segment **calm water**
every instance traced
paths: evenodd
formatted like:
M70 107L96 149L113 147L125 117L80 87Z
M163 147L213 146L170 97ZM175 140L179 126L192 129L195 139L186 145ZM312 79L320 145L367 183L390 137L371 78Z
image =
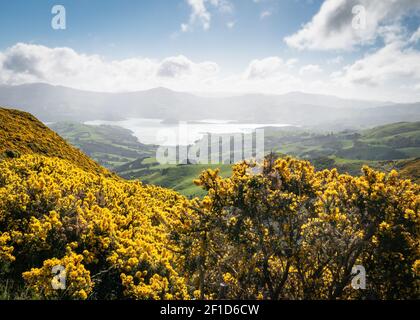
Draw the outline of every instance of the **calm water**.
M211 120L207 120L192 122L184 122L173 124L164 122L160 119L143 119L137 118L118 121L107 121L99 120L84 122L88 125L110 125L122 127L131 130L141 143L163 145L182 145L191 144L200 139L207 133L216 134L243 133L248 133L258 128L271 127L285 127L291 125L285 124L244 123L240 123L233 121Z

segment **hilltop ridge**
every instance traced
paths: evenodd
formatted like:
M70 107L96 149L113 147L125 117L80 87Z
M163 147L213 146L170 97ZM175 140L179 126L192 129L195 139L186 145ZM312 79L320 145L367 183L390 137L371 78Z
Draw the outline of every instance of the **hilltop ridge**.
M10 109L0 108L0 159L13 158L28 154L36 154L59 158L67 160L78 167L88 171L97 173L110 174L109 172L76 148L70 145L62 138L32 115L26 112Z

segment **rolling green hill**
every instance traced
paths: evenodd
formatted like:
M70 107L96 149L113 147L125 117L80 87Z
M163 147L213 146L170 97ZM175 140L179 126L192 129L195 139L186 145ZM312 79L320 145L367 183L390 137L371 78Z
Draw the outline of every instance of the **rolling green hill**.
M420 130L420 122L400 122L398 123L390 124L377 127L363 131L363 135L364 139L381 139L398 136L404 134L409 133L411 134L416 132L418 137Z
M265 147L266 153L272 151L279 154L285 154L309 160L315 165L318 170L336 168L341 172L356 175L360 174L362 166L366 164L378 170L388 171L394 168L398 168L411 159L420 157L420 122L401 122L360 131L324 132L295 127L277 128L265 128ZM202 195L203 191L194 185L193 181L203 169L220 167L222 174L230 174L230 165L161 165L154 160L156 147L139 143L129 130L112 126L93 126L74 123L57 123L50 126L71 143L79 148L97 161L115 172L122 177L128 179L139 179L147 184L153 184L174 189L189 197ZM416 176L411 170L407 169L407 175Z
M153 157L155 154L156 146L139 143L136 137L134 137L131 131L120 127L107 125L95 126L78 123L67 122L54 123L49 125L51 129L55 131L62 136L73 145L75 146L107 168L113 168L140 158L147 157Z
M352 174L358 174L364 163L380 169L385 161L401 161L413 158L420 157L420 122L401 122L359 131L327 132L328 133L317 132L313 132L298 128L292 129L282 129L271 128L266 131L266 149L307 159L320 164L319 168L327 168L336 167L343 172L348 172Z
M304 129L286 130L272 128L266 131L266 148L300 157L312 159L319 157L334 157L355 160L362 160L373 161L405 159L420 156L420 122L415 122L411 123L405 122L382 126L367 130L357 132L355 131L347 131L335 133L323 133L309 132Z

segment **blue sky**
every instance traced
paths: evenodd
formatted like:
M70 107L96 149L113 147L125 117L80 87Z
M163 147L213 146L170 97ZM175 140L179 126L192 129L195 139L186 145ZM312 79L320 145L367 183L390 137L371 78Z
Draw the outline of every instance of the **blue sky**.
M33 0L15 0L13 1L2 1L0 13L0 30L7 30L0 36L0 49L4 49L18 42L35 43L52 47L67 46L84 53L98 53L110 59L118 59L136 56L162 58L172 55L184 54L194 60L216 60L227 67L239 67L252 59L281 54L288 56L293 55L281 39L297 30L318 11L322 1L289 0L283 1L270 0L257 3L251 0L232 0L233 12L220 12L215 8L210 9L212 13L211 27L204 31L198 23L191 32L181 33L180 25L188 21L191 9L185 0L121 0L117 1L107 0L65 0L61 1ZM51 9L55 4L63 4L66 9L67 27L65 31L54 30L50 27ZM260 17L265 12L272 14L264 19ZM233 22L235 27L230 28L226 25Z
M293 89L328 94L333 93L349 97L358 94L365 98L376 99L384 95L387 100L420 100L420 71L403 72L405 66L419 62L420 30L418 38L420 1L414 0L159 0L63 0L59 1L41 0L2 0L0 4L0 64L2 72L0 83L13 84L38 81L102 91L146 89L151 86L164 85L175 90L218 92L222 91L282 93ZM51 29L51 8L58 3L66 8L66 30ZM366 24L361 32L351 25L355 15L352 11L356 5L362 5L365 11ZM81 65L88 70L84 75L76 74ZM100 80L95 88L87 75ZM61 68L53 68L51 58ZM112 82L112 77L120 79L116 84ZM57 48L65 48L70 51L57 51ZM104 68L109 73L96 71Z

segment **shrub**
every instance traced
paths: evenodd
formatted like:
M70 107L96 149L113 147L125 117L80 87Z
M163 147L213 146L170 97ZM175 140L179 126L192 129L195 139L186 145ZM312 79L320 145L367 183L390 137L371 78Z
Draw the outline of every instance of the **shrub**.
M245 162L234 166L232 177L223 179L216 171L206 170L196 182L207 191L207 196L201 201L196 203L197 221L195 225L196 237L185 248L191 258L190 270L195 276L196 285L202 298L209 297L248 299L353 299L357 298L396 299L419 298L418 280L420 215L419 210L420 203L419 186L407 180L399 179L397 172L393 171L387 175L375 171L367 167L363 167L363 176L340 175L335 169L316 172L309 162L288 158L275 160L270 156L262 165ZM354 275L352 269L356 265L362 265L367 271L367 290L354 290L350 285ZM228 290L221 290L221 282Z
M11 279L25 282L37 296L45 298L74 298L78 299L93 298L178 299L189 298L186 281L180 271L183 257L176 253L180 249L169 237L182 223L182 217L188 213L187 200L174 192L153 186L147 187L138 182L130 182L86 172L64 160L31 155L27 155L17 159L0 162L0 275L2 279ZM65 290L53 290L51 284L53 278L52 269L56 264L65 267L67 277Z

